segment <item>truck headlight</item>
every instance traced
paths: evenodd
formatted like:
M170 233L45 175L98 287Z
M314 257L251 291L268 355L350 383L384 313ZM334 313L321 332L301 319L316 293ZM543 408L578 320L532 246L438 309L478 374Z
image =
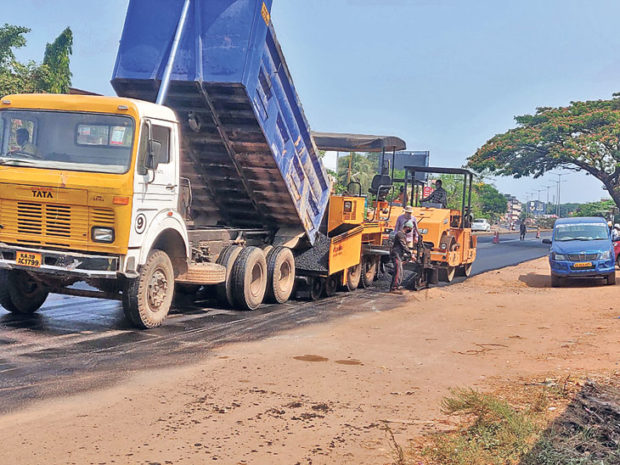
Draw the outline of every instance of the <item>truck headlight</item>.
M599 257L600 260L609 260L611 257L611 253L608 249L608 251L602 252Z
M552 259L558 261L566 261L567 259L567 257L566 256L562 254L558 254L554 252L553 254L552 252Z
M106 243L110 243L114 242L115 236L113 228L99 227L93 227L91 236L93 241L98 242Z

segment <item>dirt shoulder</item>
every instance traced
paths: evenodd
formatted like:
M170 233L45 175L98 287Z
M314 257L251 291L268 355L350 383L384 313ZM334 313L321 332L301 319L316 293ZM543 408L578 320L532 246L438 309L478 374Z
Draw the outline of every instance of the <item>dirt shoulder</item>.
M589 285L550 289L546 258L498 271L484 274L457 285L406 294L401 308L386 308L288 332L263 341L225 346L211 353L199 364L186 368L144 373L113 389L43 403L25 411L0 417L1 463L22 464L199 464L216 462L230 464L383 464L394 462L392 442L382 425L388 420L397 441L406 441L430 427L447 422L439 411L439 400L454 386L481 388L526 378L619 371L620 292L616 286Z

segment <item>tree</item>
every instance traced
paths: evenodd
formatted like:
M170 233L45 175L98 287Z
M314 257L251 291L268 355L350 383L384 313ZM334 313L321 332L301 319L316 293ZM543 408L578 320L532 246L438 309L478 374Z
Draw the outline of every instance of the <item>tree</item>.
M71 29L68 26L51 44L47 43L43 63L49 70L47 85L49 93L68 93L71 85L70 57L72 53L73 37Z
M361 184L362 194L367 193L371 185L372 179L377 173L378 159L378 155L374 153L359 153L353 152L346 156L341 156L338 161L338 183L346 189L349 182L358 182ZM349 165L350 167L350 180L349 177ZM355 192L358 192L356 187Z
M615 202L620 208L620 94L613 94L613 99L581 102L573 102L567 107L553 108L545 107L537 109L535 114L515 117L517 127L490 139L468 159L468 166L479 172L493 173L519 178L525 176L537 177L554 168L561 168L587 172L601 181Z
M592 202L579 205L573 215L581 217L593 217L598 216L606 218L613 211L614 205L611 200L604 200L606 201Z
M31 29L6 24L0 28L0 96L17 93L33 93L37 92L64 93L68 92L71 82L71 73L69 69L70 59L72 52L73 37L70 28L65 29L55 41L47 45L43 64L38 64L33 61L22 63L16 60L14 50L26 45L26 40L24 36Z
M508 203L506 197L496 189L493 185L484 183L475 183L473 189L477 194L477 204L474 206L481 212L483 216L487 217L492 221L494 221L507 212Z
M505 196L501 193L492 185L480 181L473 183L472 187L471 202L471 208L474 218L487 218L492 222L497 220L501 215L506 213L507 209L507 201ZM448 199L448 208L461 210L462 206L463 186L463 177L459 175L441 175L442 187L446 190Z

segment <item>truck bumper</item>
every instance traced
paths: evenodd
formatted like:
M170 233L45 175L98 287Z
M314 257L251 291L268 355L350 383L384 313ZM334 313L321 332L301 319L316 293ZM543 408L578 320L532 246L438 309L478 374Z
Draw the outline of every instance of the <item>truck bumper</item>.
M592 267L583 269L576 269L574 266L574 262L550 260L551 274L560 277L594 277L607 275L615 271L615 265L614 261L610 259L611 260L598 260L592 261Z
M75 277L83 279L92 278L117 279L119 272L120 256L94 255L70 252L54 251L24 247L17 247L0 243L0 269L17 270L22 270L34 273L41 273L66 277ZM40 266L36 267L19 265L16 261L17 252L26 252L41 255Z

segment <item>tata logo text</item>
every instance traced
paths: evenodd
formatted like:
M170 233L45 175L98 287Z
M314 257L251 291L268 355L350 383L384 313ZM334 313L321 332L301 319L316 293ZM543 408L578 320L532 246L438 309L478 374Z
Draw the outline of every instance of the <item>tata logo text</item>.
M53 199L53 196L51 191L38 189L34 189L33 188L32 193L33 198Z

